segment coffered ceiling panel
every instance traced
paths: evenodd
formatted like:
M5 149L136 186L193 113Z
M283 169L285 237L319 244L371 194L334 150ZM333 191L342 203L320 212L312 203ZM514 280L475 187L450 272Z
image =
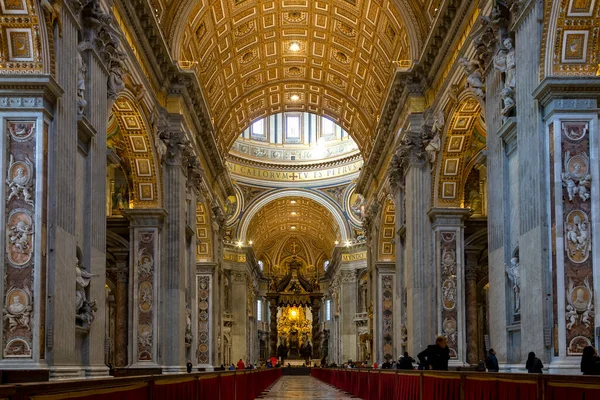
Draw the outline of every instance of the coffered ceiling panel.
M410 59L409 39L400 14L391 0L332 0L328 1L302 0L253 1L249 0L198 0L189 16L177 54L182 61L197 61L197 72L217 130L217 139L222 149L227 150L243 130L255 119L283 111L305 111L328 116L351 134L363 152L368 149L387 90L396 69L394 61Z

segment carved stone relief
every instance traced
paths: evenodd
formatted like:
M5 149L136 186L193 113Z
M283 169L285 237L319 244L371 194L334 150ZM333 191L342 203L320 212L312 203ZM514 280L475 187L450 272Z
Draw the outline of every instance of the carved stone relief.
M196 356L198 364L210 364L210 316L209 312L210 292L210 276L198 276L197 278L198 326L198 346L196 352Z
M154 361L154 315L155 311L154 307L155 303L155 262L156 230L153 229L149 230L136 230L137 250L134 263L135 267L136 265L134 282L138 306L136 310L137 317L137 352L136 361L141 362L145 362Z
M3 281L5 297L3 313L3 354L5 358L31 358L33 354L33 334L31 322L35 315L34 299L35 294L33 291L36 265L34 265L36 228L34 219L35 211L35 189L36 121L8 120L6 121L5 150L8 157L6 184L5 189L6 197L4 201L5 213L5 261L6 267Z
M458 302L457 279L456 240L456 231L439 231L440 242L441 272L440 270L442 286L441 284L442 307L440 311L442 320L442 333L446 336L451 358L456 359L458 354L457 327L458 312L457 307Z

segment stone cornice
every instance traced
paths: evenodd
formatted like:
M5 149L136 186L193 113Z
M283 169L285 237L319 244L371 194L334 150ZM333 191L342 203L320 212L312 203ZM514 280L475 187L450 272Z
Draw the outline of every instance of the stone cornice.
M541 105L545 107L554 100L559 99L587 99L600 97L600 80L596 78L584 77L546 77L534 91L532 94L534 98L539 101Z
M235 155L229 154L226 159L230 162L240 164L267 169L291 171L303 171L318 170L340 166L358 161L361 159L361 155L357 154L347 157L329 162L306 164L275 164L246 159Z
M62 88L54 78L50 75L4 75L0 74L0 96L7 97L20 97L43 96L53 101L62 96L64 92Z
M449 226L454 227L459 226L463 226L466 219L468 219L473 212L470 208L460 208L453 207L449 208L433 208L428 211L428 215L433 224L433 228L440 227Z

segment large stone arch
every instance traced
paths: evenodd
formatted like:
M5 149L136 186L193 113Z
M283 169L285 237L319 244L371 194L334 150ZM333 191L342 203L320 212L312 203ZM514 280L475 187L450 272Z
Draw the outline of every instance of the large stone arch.
M581 2L572 0L545 1L544 18L544 29L541 52L541 77L554 76L597 76L600 71L600 55L598 51L600 44L600 37L596 32L600 27L600 18L596 17L600 14L600 2L590 0Z
M246 239L246 236L250 223L257 212L271 201L287 197L298 197L310 199L318 203L327 209L332 215L340 230L340 235L343 242L350 240L349 228L342 210L340 209L339 205L335 204L332 200L321 194L311 191L299 189L284 189L268 193L260 197L250 204L241 219L238 230L238 237L243 243Z
M485 137L484 105L481 100L469 91L465 91L459 98L446 119L446 124L440 156L434 169L435 173L433 196L435 207L464 207L464 186L466 178L473 165L474 157L485 148ZM481 137L484 141L481 146ZM476 141L480 142L477 147Z
M161 205L163 196L161 190L159 161L156 156L154 145L155 141L145 117L129 95L125 93L118 98L112 107L108 130L109 136L116 135L114 149L117 154L124 162L130 173L131 179L131 188L130 202L134 208L155 208Z

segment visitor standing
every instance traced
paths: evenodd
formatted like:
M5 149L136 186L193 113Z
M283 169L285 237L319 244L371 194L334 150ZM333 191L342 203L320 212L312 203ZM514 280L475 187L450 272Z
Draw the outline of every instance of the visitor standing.
M526 364L526 368L529 374L530 373L543 373L543 366L542 362L539 358L538 359L533 351L528 354L528 358Z
M243 370L245 367L245 365L243 361L241 360L243 359L239 359L239 360L237 364L237 369L239 370Z
M489 353L485 363L487 368L488 372L499 372L499 366L495 351L493 349L489 349Z
M445 336L437 336L435 345L429 345L425 350L418 354L418 358L424 369L435 370L448 370L448 362L450 358L450 352L447 344L447 340Z
M583 351L580 367L583 375L600 375L600 359L595 348L591 346L586 346Z
M401 357L398 363L398 369L403 370L413 370L413 363L416 361L411 357L409 356L408 352L404 352L404 353L403 357Z

